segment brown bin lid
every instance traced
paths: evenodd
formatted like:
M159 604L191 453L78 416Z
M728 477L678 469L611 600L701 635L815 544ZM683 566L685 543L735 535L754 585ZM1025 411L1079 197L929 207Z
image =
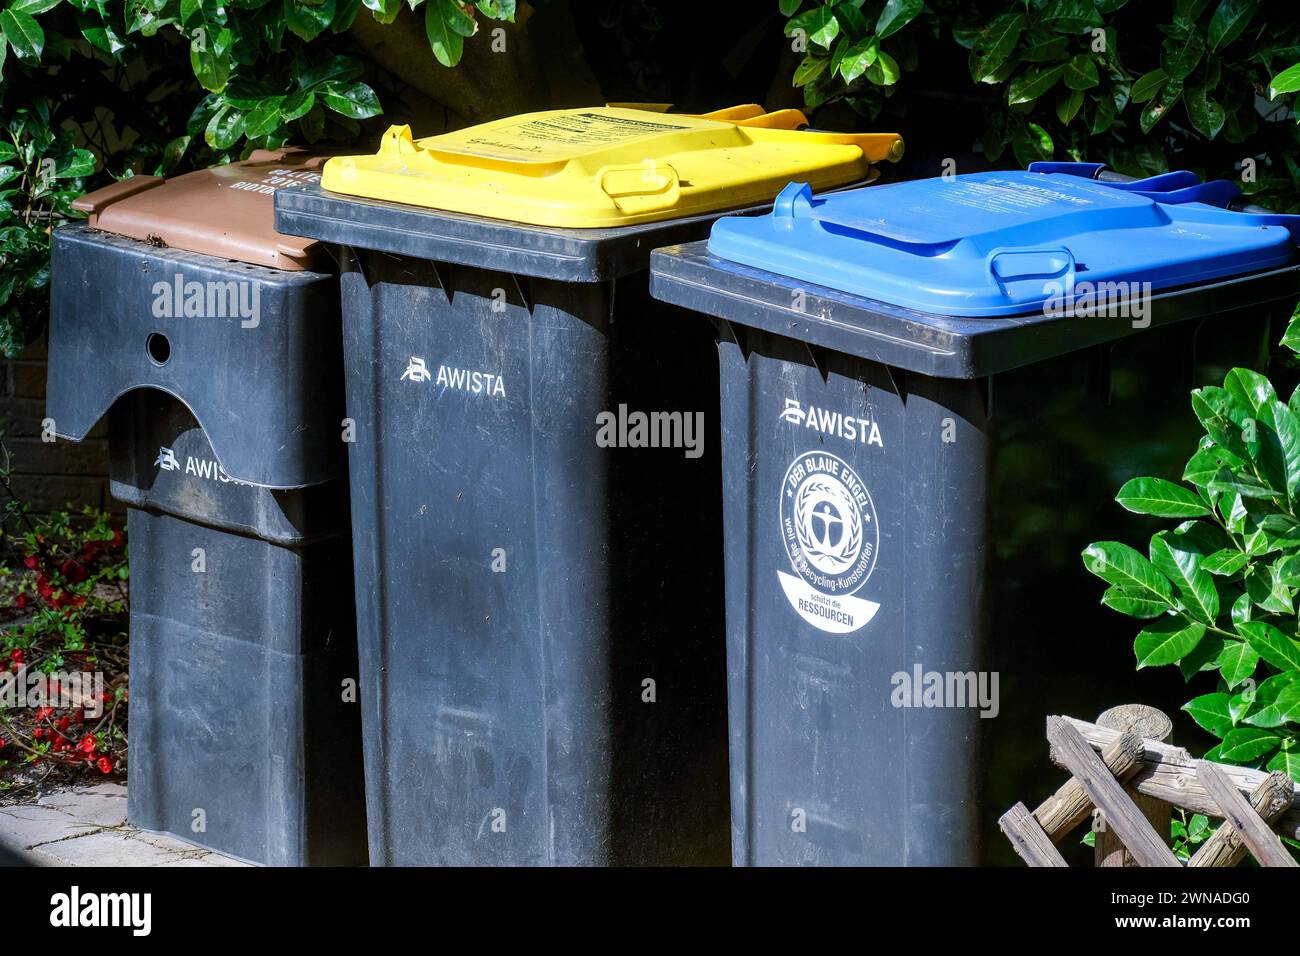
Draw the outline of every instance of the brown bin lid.
M280 234L274 230L273 194L280 187L315 181L326 157L295 149L254 151L247 160L193 172L170 179L154 176L134 176L83 196L73 203L73 208L89 213L88 224L93 228L158 245L285 270L311 269L320 250L318 241Z

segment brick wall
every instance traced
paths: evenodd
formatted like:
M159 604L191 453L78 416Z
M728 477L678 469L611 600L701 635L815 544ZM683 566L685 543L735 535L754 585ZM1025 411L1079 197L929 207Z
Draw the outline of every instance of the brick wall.
M29 346L21 359L0 364L0 418L5 420L4 443L9 452L13 475L11 481L15 494L32 504L33 511L42 513L63 508L71 503L76 511L86 504L120 513L123 507L111 499L108 492L108 455L105 421L101 421L85 440L79 443L61 440L44 443L41 438L41 423L45 416L46 346L43 338Z

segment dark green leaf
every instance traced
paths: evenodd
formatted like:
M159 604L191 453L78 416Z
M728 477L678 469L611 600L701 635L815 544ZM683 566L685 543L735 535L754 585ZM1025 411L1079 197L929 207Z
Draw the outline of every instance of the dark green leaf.
M1086 90L1097 86L1100 82L1096 65L1093 59L1088 54L1079 54L1071 59L1064 74L1064 81L1067 87L1073 90Z
M1222 129L1226 120L1226 112L1222 106L1209 97L1207 88L1203 86L1189 87L1185 92L1185 100L1189 118L1196 129L1209 139L1214 139Z
M1263 611L1281 614L1289 614L1294 612L1290 590L1279 582L1272 567L1257 565L1246 572L1244 583L1253 603Z
M1208 631L1205 636L1190 653L1186 655L1178 662L1178 666L1183 676L1185 681L1189 681L1198 674L1207 671L1211 671L1217 669L1217 660L1224 648L1225 640L1220 636Z
M258 138L272 132L279 127L283 121L282 105L284 101L284 97L271 97L262 101L247 114L244 127L244 134L251 139Z
M1201 61L1205 51L1205 41L1200 32L1193 27L1180 36L1166 38L1161 59L1161 67L1171 81L1181 82L1186 79Z
M1266 769L1270 771L1281 771L1287 774L1293 781L1300 782L1300 749L1288 749L1284 746L1282 750L1267 763Z
M1148 624L1135 638L1134 651L1139 669L1151 666L1156 666L1176 663L1187 654L1191 653L1205 635L1205 625L1188 620L1183 615L1170 615Z
M1216 52L1230 43L1240 35L1256 12L1257 6L1256 0L1221 0L1207 28L1207 42L1210 52Z
M1173 597L1173 585L1155 569L1146 558L1129 546L1119 542L1102 541L1091 544L1082 552L1083 562L1089 571L1111 584L1118 585L1131 593L1172 605Z
M362 0L363 6L372 11L376 21L382 24L388 24L393 22L401 9L402 0ZM436 0L426 0L426 30L428 29L427 18L432 16L437 6Z
M1230 577L1236 574L1244 568L1249 560L1249 556L1233 547L1232 549L1224 549L1206 557L1202 562L1202 566L1205 571L1213 575L1223 577Z
M900 76L900 71L896 60L883 50L879 50L875 60L868 68L865 75L872 84L879 86L890 86L896 84Z
M1040 10L1039 21L1059 33L1068 34L1079 34L1092 28L1102 26L1103 22L1092 0L1047 0Z
M797 30L802 30L810 42L829 50L831 44L839 34L840 27L831 6L818 6L788 21L784 31L787 36L793 36ZM434 0L428 0L431 4Z
M1218 617L1219 609L1218 594L1212 577L1200 567L1201 555L1179 548L1176 539L1165 531L1153 536L1150 542L1150 559L1155 569L1174 583L1185 607L1192 618L1206 624L1213 624Z
M1024 166L1028 166L1032 162L1051 159L1054 151L1054 145L1050 135L1042 126L1034 123L1026 123L1017 127L1012 136L1013 149L1018 161Z
M328 81L320 86L317 91L328 108L342 115L355 119L362 119L377 115L383 110L375 93L368 85L358 82Z
M1168 76L1161 68L1149 72L1140 77L1132 86L1130 96L1131 101L1135 103L1144 103L1154 98L1166 84Z
M1259 656L1247 641L1227 641L1219 656L1217 663L1221 676L1230 690L1234 689L1253 674L1258 663Z
M1140 477L1126 482L1121 488L1115 499L1125 509L1138 514L1148 514L1166 517L1196 517L1209 514L1209 508L1196 494L1181 486L1160 478Z
M1296 64L1274 77L1270 85L1270 100L1280 95L1295 92L1300 89L1300 64Z
M1294 722L1300 722L1300 672L1288 672L1265 680L1257 689L1254 705L1244 722L1255 727L1276 728Z
M1277 748L1280 738L1276 734L1266 730L1253 728L1238 728L1227 733L1219 749L1219 755L1222 760L1233 763L1252 763Z
M283 0L283 10L287 28L298 37L306 41L313 40L330 26L336 10L335 0L324 0L317 4L309 4L294 0Z
M1079 90L1062 90L1057 99L1056 110L1057 116L1063 125L1069 125L1078 113L1084 102L1084 93Z
M977 40L972 50L969 63L972 79L978 82L989 82L1006 61L1013 50L1024 28L1025 14L1008 12L995 16Z
M1224 389L1242 399L1257 415L1261 408L1277 400L1277 396L1272 384L1266 376L1249 369L1234 367L1225 378Z
M1198 725L1218 738L1222 738L1232 729L1233 723L1228 712L1229 695L1225 693L1209 693L1193 699L1184 705L1182 709L1190 715Z
M877 37L873 37L848 47L839 65L839 71L846 84L850 84L863 74L876 60L879 50L879 45Z
M809 54L802 61L796 69L793 78L793 86L801 87L806 85L823 73L831 62L830 57Z
M452 0L426 0L426 16L425 20L426 32L431 48L437 60L445 67L453 67L458 64L463 52L463 36L452 29L444 12L445 3ZM829 8L822 8L829 17Z
M50 10L59 4L62 0L16 0L11 4L10 9L33 16L37 16Z
M1066 63L1049 67L1032 67L1013 79L1008 86L1007 97L1008 106L1031 102L1050 90L1062 76L1066 68Z
M1270 624L1260 621L1251 621L1236 625L1236 629L1249 643L1252 649L1264 660L1281 670L1300 670L1300 643Z
M1173 108L1181 98L1182 94L1181 81L1170 81L1161 91L1159 96L1147 103L1140 116L1139 125L1144 133L1149 133Z
M877 21L875 31L881 41L901 29L909 23L925 9L925 0L888 0L883 9Z
M230 148L239 138L243 134L244 120L244 114L228 107L222 109L213 115L206 128L205 135L206 142L215 150L224 151Z
M1168 610L1167 602L1155 600L1141 594L1134 594L1118 586L1111 586L1104 593L1101 600L1103 604L1127 616L1142 619L1154 618Z
M20 58L27 60L39 60L45 43L44 31L34 18L28 14L11 9L0 12L0 27L6 40Z

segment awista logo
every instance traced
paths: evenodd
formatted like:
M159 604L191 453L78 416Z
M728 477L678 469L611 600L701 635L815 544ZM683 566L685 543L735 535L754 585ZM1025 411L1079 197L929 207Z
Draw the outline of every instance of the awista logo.
M419 383L432 382L438 387L496 398L506 398L503 376L497 373L463 368L444 364L439 365L436 376L431 372L425 359L417 356L411 356L399 380Z
M172 448L162 446L154 464L161 471L179 471L186 475L228 484L245 485L249 483L230 477L216 460L186 455L183 466Z
M810 404L805 409L797 399L787 398L778 419L789 424L858 443L883 447L881 432L876 422L843 412L820 408Z

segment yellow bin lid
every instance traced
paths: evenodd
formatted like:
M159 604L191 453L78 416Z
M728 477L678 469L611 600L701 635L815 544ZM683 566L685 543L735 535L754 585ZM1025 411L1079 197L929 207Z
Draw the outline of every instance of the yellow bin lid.
M333 157L323 168L322 187L335 192L543 226L589 228L629 225L769 202L791 180L810 183L815 190L876 178L871 163L902 158L903 142L897 134L852 134L805 130L806 119L797 109L767 113L757 105L742 105L703 115L669 114L662 105L624 105L556 110L521 115L415 141L408 126L390 126L374 156Z

